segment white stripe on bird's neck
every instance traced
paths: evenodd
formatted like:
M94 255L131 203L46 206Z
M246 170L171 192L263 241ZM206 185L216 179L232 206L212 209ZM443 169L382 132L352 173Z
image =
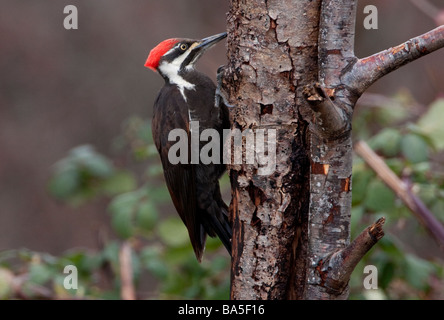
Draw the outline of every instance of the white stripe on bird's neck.
M177 85L185 101L187 101L184 89L191 90L195 90L195 85L185 80L179 73L181 65L185 59L189 55L183 54L175 59L170 64L165 61L160 64L158 68L159 68L160 72L168 78L170 83Z

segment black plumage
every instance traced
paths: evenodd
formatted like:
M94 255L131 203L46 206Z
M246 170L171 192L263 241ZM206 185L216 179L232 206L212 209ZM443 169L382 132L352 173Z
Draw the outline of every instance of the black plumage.
M152 130L154 141L161 158L166 183L175 207L186 227L197 259L201 262L207 234L212 237L218 236L231 255L231 228L228 216L228 209L220 194L219 179L226 169L222 159L222 145L223 129L229 129L230 125L227 107L223 104L215 105L216 86L206 75L197 71L193 68L185 68L190 63L194 63L206 48L205 46L192 48L193 43L202 44L205 39L200 41L187 40L179 41L176 49L180 49L180 43L186 43L189 50L183 64L177 71L178 83L174 83L167 74L159 70L165 81L165 85L160 91L155 102L152 123ZM200 162L196 164L191 164L191 142L190 121L198 121L199 127L199 134L206 129L214 129L218 131L220 139L220 159L219 164L204 164ZM188 138L188 163L172 164L168 158L169 149L178 141L168 141L169 132L174 129L182 129L186 131ZM180 54L170 50L170 56L161 58L158 63L171 63L167 59L180 59ZM184 87L181 83L191 84L192 88ZM200 142L200 148L208 142Z

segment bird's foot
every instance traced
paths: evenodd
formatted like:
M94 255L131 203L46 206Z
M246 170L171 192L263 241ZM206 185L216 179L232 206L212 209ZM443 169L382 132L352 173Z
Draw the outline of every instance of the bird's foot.
M215 106L218 107L220 106L221 99L224 104L229 108L235 107L233 105L229 104L227 97L226 99L226 94L222 88L222 83L224 71L226 66L225 65L221 65L217 70L217 86L215 96Z

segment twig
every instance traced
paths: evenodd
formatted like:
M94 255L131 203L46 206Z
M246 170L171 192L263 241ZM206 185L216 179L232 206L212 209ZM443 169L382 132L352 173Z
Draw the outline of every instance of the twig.
M346 286L355 267L364 256L384 235L383 226L386 218L382 217L373 224L361 232L357 238L345 248L334 253L323 261L321 259L317 269L323 282L323 286L330 292L336 294L341 294Z
M358 155L362 157L365 162L371 167L387 186L393 190L397 195L406 205L423 226L427 229L440 246L442 248L444 248L444 225L428 210L424 204L416 195L411 192L411 188L404 182L397 177L396 175L374 151L364 141L355 142L355 150Z
M121 283L121 298L124 300L135 300L136 296L133 281L133 273L131 253L132 252L131 245L128 241L122 243L119 254L120 271Z
M316 113L314 121L312 123L316 132L322 137L328 140L331 140L343 135L351 129L350 125L351 121L345 112L333 103L332 98L334 99L334 90L328 90L322 87L319 83L315 83L315 85L305 87L303 91L304 96L312 110Z
M360 59L344 74L342 79L344 83L350 88L359 96L372 84L380 78L406 64L437 50L444 47L444 25L436 28L424 34L409 40L399 45L375 54L371 56Z

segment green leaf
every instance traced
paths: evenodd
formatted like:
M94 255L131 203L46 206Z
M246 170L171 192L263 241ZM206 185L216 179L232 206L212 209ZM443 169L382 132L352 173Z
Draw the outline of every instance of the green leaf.
M71 150L70 154L74 161L92 175L98 177L105 177L110 176L113 172L113 167L110 161L104 156L95 151L93 147L89 145L84 145L75 148Z
M384 265L383 263L381 270L379 274L380 275L379 280L379 285L383 288L387 288L390 284L392 280L395 276L395 272L396 266L392 261L387 261Z
M400 148L400 144L402 135L398 130L390 128L384 129L370 140L369 144L374 150L381 151L384 155L388 157L392 157L396 156L399 152Z
M353 172L352 179L352 201L353 205L355 205L361 203L364 199L367 193L368 185L370 181L374 175L372 171L366 167L364 168L366 169L359 170L355 170L355 172Z
M353 238L359 234L362 231L361 220L364 214L364 209L362 205L356 205L352 207L351 212L351 224L350 226Z
M395 157L395 158L386 159L385 162L394 173L398 175L401 175L402 172L405 168L405 161L400 159L400 158Z
M206 251L210 252L215 250L222 246L222 244L221 240L217 237L208 237L206 243Z
M188 243L181 246L176 247L168 246L165 251L164 258L166 262L166 263L174 265L181 264L182 264L190 259L192 259L196 260L194 252L191 244L189 240L188 239Z
M130 237L133 233L133 215L135 212L139 199L139 194L136 192L129 192L116 197L110 204L109 209L112 215L112 225L114 229L121 237L126 238Z
M229 259L226 258L221 256L218 256L214 258L211 263L211 269L210 267L211 272L215 273L218 272L225 270L228 267L229 263L228 264Z
M428 110L420 119L417 123L417 126L422 133L430 137L435 147L439 151L444 149L444 99L441 98L437 100L432 104Z
M120 249L119 245L117 241L113 241L108 243L107 243L104 249L101 254L101 258L105 261L110 263L113 268L117 270L117 269L119 265L119 249Z
M118 234L121 238L126 238L130 237L133 233L133 226L131 216L128 212L124 211L118 211L113 214L111 223L114 229Z
M63 256L63 258L59 260L58 265L64 265L63 266L70 264L74 265L78 268L79 276L83 275L87 276L100 267L103 261L101 256L96 254L90 254L83 251L79 250L77 251L69 252Z
M74 167L70 167L59 171L55 173L55 174L51 179L49 185L49 190L52 195L57 198L61 199L65 199L71 196L74 196L80 186L80 175L78 170Z
M399 90L396 94L389 98L383 99L377 105L381 108L376 108L377 118L377 122L382 125L391 125L394 123L398 123L402 121L408 117L410 113L409 107L415 102L410 92L406 90Z
M116 170L109 159L95 151L94 147L87 145L82 145L71 150L67 157L56 163L53 175L49 182L49 190L51 194L58 198L66 201L73 205L78 205L95 196L102 194L114 194L124 192L135 188L135 179L131 174L125 171L116 171Z
M144 121L139 128L138 135L138 137L148 144L153 144L152 133L151 125L149 121L148 122Z
M136 216L137 226L145 230L151 230L155 225L158 219L158 213L156 208L154 204L150 201L146 200L141 202L140 201Z
M444 223L444 199L439 199L432 205L431 210L436 216L439 219Z
M153 163L147 167L146 173L148 177L152 177L159 176L163 173L163 169L161 164L155 163Z
M377 114L378 122L383 125L393 125L394 123L398 123L403 120L407 118L409 114L408 110L406 110L405 106L400 103L396 103L390 104L391 103L382 106L382 108L377 108Z
M187 245L189 242L189 238L187 230L185 226L181 220L177 218L170 218L165 220L159 225L158 229L158 233L164 243L172 247L179 247Z
M131 172L124 170L117 172L108 179L104 181L102 187L104 192L109 195L114 195L122 193L131 191L135 189L137 184L134 176Z
M53 274L53 273L50 267L44 264L38 263L33 263L35 264L31 264L29 272L29 280L30 282L42 285L44 284L52 278Z
M421 200L427 205L428 205L434 202L438 193L438 189L436 185L432 184L417 184L415 185L420 187L419 188L418 194Z
M379 246L382 250L388 259L389 259L396 262L396 264L400 264L404 259L404 253L395 245L393 240L390 234L386 234L378 243Z
M144 192L150 196L150 200L154 202L155 203L163 203L167 202L170 203L171 201L171 197L165 184L163 184L159 186L151 186L149 185L144 188Z
M368 186L367 190L367 194L364 203L365 207L373 211L378 212L382 211L387 212L395 208L395 196L391 189L390 189L382 182L378 179L373 179Z
M410 254L406 254L406 260L405 271L406 279L409 283L409 284L418 289L423 289L421 290L427 289L429 285L428 280L431 274L434 270L434 266L429 262L425 260L421 259Z
M141 261L144 266L156 277L163 280L167 279L169 272L168 266L162 260L160 254L159 248L153 247L147 247L142 250L141 255Z
M426 142L419 136L414 134L408 134L403 136L401 140L401 147L402 153L406 159L413 163L417 163L425 161L428 159L428 150Z
M415 164L414 163L411 167L412 171L412 180L418 183L429 184L431 184L430 177L434 175L433 174L431 170L431 162L423 162Z

